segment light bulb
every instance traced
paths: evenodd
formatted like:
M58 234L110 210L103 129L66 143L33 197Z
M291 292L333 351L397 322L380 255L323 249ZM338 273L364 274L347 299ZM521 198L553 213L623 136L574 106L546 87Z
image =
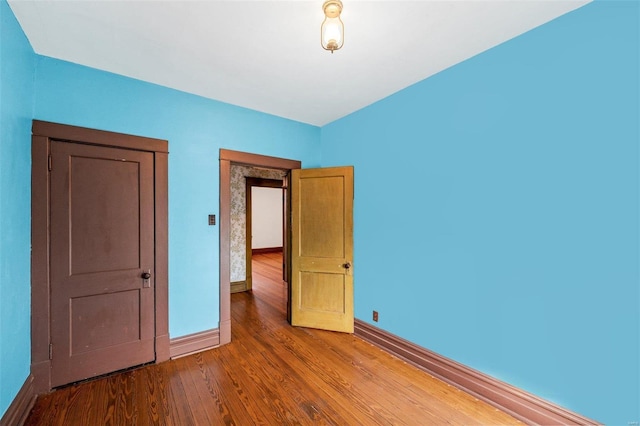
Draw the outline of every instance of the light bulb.
M338 0L328 0L323 5L323 9L325 14L325 18L321 26L321 43L323 48L332 52L341 48L344 43L344 25L340 18L340 16L342 9L342 3Z

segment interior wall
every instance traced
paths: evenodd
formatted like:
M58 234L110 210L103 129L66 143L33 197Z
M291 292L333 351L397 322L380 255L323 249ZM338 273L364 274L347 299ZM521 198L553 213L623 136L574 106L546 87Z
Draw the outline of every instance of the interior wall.
M38 55L34 117L42 120L169 140L169 325L171 338L216 328L219 324L219 227L208 225L208 214L219 214L219 149L223 148L278 157L295 158L310 164L319 164L319 128L238 107L132 79Z
M378 327L608 425L624 425L639 421L639 227L639 10L638 2L596 1L322 128L322 166L349 164L355 165L355 316L370 323L373 309L379 312Z
M2 417L29 375L30 365L30 208L31 145L30 141L33 98L33 81L35 69L35 55L28 41L5 0L0 0L0 117L0 350L0 418Z
M258 187L253 187L251 199L252 201L252 249L265 248L274 248L283 247L283 190L278 188Z

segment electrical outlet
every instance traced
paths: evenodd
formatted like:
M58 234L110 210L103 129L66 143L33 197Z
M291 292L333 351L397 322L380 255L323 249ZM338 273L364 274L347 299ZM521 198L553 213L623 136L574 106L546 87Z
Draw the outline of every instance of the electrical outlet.
M378 312L374 310L373 313L373 320L374 322L378 322L379 316Z

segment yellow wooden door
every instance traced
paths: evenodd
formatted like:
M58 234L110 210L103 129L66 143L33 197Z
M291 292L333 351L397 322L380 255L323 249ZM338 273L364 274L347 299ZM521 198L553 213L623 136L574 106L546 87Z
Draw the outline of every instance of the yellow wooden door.
M292 171L291 188L291 325L352 333L354 329L353 294L353 166L316 169L300 169Z

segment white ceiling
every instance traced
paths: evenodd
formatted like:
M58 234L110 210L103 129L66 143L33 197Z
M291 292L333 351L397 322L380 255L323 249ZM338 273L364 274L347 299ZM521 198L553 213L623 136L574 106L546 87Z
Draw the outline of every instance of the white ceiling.
M591 0L561 0L379 1L344 0L345 46L333 54L321 48L319 40L323 1L159 0L8 0L10 5L36 53L139 79L213 99L306 123L321 126L366 106L408 86L585 4Z

